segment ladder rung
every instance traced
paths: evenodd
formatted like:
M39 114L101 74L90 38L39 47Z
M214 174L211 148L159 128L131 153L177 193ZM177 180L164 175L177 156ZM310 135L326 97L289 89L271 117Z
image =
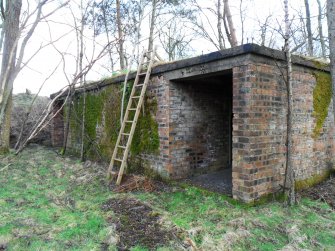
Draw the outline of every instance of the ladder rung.
M117 185L120 185L122 178L123 173L126 166L124 162L127 157L124 153L127 153L132 142L132 138L136 124L138 120L137 118L142 105L141 101L143 101L145 93L144 92L148 83L148 80L150 76L152 67L154 63L155 59L156 47L148 51L144 51L142 54L140 63L137 68L136 77L136 83L133 87L131 96L128 101L127 111L122 124L122 128L119 133L116 146L114 148L112 162L115 161L121 162L120 168L116 182ZM132 119L129 114L130 111L136 111L135 115ZM110 165L108 169L110 175L113 168L113 165ZM126 125L126 123L132 123L130 132L128 132L129 126ZM139 78L145 76L145 81L139 82ZM141 94L136 93L134 92L141 91ZM135 105L138 107L131 107ZM122 151L118 149L125 149ZM127 140L127 143L123 142ZM123 155L120 153L123 152Z

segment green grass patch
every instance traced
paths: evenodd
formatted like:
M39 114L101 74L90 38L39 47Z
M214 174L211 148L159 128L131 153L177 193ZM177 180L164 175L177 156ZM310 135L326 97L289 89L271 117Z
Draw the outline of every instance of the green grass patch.
M298 249L321 250L335 250L335 214L327 204L305 198L301 199L299 205L289 208L285 207L283 203L274 201L252 206L239 203L226 196L210 192L190 186L172 186L171 191L150 193L138 192L123 194L113 194L106 186L104 173L99 176L95 167L84 167L78 160L69 158L61 158L51 151L41 147L28 148L20 156L12 156L0 161L0 169L11 163L10 167L2 171L0 177L0 243L6 245L6 250L100 250L107 242L109 250L118 250L114 242L108 243L117 233L111 231L109 219L117 216L111 211L102 211L102 205L112 197L134 197L151 206L153 211L162 217L163 226L176 229L176 234L183 242L188 237L200 248L204 250L278 250L288 247ZM179 240L156 250L179 250L181 245ZM129 250L147 250L145 246L134 244ZM123 214L124 222L127 216Z

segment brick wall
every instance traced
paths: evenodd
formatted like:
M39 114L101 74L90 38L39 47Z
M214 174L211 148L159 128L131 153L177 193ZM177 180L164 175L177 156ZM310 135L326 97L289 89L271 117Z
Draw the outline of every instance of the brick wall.
M165 177L180 178L229 166L230 153L229 138L231 103L233 115L232 127L232 157L233 197L248 202L274 191L282 184L286 161L286 123L287 105L286 86L279 69L272 59L249 54L242 60L224 59L216 64L215 71L220 72L225 71L226 76L204 77L200 65L189 70L188 74L194 73L191 79L179 79L175 76L184 77L184 70L164 73L160 76L152 77L147 92L149 99L157 101L157 109L154 115L158 124L159 140L159 151L155 154L143 154L139 156L143 165L151 168ZM334 121L331 107L320 136L316 138L312 137L315 121L313 115L313 90L316 82L312 69L295 65L293 75L294 110L293 115L293 161L297 180L305 180L317 174L323 174L333 162ZM64 122L62 111L53 119L52 141L54 146L61 146L63 141ZM229 62L234 63L231 73L227 74ZM61 106L60 102L55 104L55 112ZM113 147L109 146L107 153L111 154ZM111 135L103 135L104 139L109 139ZM112 107L107 106L103 109L109 111ZM103 126L105 122L101 122L97 128ZM226 87L232 85L232 90Z
M229 131L231 112L231 76L225 78L221 78L221 83L217 84L211 83L211 79L207 79L205 83L198 80L194 80L187 82L170 82L170 142L171 164L173 168L173 177L180 178L186 177L197 173L201 173L229 167L230 141Z
M169 92L169 85L167 81L162 77L155 77L150 80L146 93L149 98L157 101L157 111L155 115L155 118L158 124L159 138L160 145L159 148L159 152L157 155L149 154L142 154L141 159L145 161L144 166L152 169L161 175L165 177L170 177L172 172L172 168L170 162L169 139L169 99L170 101Z
M286 86L278 66L253 63L233 68L233 111L234 115L233 122L233 197L246 201L250 201L268 193L274 192L283 181L286 159L285 148L286 136L286 123L287 105ZM315 85L315 79L311 71L298 67L294 67L293 80L294 107L293 114L293 162L297 181L307 179L313 175L324 173L331 159L331 154L334 150L331 143L333 139L333 127L331 111L329 117L324 126L324 134L316 139L312 138L312 132L316 122L312 116L313 108L313 89Z

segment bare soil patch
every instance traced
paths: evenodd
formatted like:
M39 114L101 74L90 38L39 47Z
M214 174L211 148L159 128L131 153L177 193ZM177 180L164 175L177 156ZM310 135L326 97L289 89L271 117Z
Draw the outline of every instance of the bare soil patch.
M301 192L301 195L308 197L314 200L318 200L323 201L330 205L334 210L335 208L335 177L331 177L331 178L313 187L307 189Z
M154 250L158 247L168 245L169 242L176 238L173 232L163 228L163 227L159 222L159 217L158 213L153 211L148 205L134 199L111 199L102 206L102 210L111 210L115 213L117 217L109 218L109 222L116 225L116 230L119 237L119 241L117 245L118 250L128 250L132 247L137 246L148 248L150 250Z

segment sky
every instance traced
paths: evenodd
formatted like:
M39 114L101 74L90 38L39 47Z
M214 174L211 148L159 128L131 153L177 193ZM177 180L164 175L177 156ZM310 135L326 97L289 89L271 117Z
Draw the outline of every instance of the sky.
M76 39L76 35L72 28L73 24L73 18L68 7L56 12L48 23L44 22L39 24L26 50L25 57L27 59L37 51L39 51L32 61L21 71L14 84L14 93L25 92L26 88L35 94L44 82L40 95L47 96L58 91L67 84L67 78L71 79L75 71ZM244 2L246 19L245 24L245 38L244 43L249 42L256 42L254 30L259 26L258 20L262 20L271 14L274 21L274 29L278 28L283 19L283 10L282 1L278 0L243 0ZM89 59L93 54L96 55L106 43L105 36L100 36L94 41L90 38L92 35L92 30L86 29L85 53ZM103 58L92 70L87 76L87 80L96 80L110 76L110 72L105 68L109 66L107 58ZM208 53L216 50L215 47L203 39L197 38L192 43L193 51L192 56ZM231 1L231 10L238 35L241 29L239 14L239 0ZM291 0L291 8L298 10L303 9L303 0ZM204 10L216 1L206 0L198 0L199 4L202 5ZM74 14L79 16L80 14L76 1L72 0L70 3ZM311 1L311 10L316 16L317 10L315 1ZM40 46L56 40L53 46L48 46L43 49L39 50ZM44 12L46 13L56 6L51 3ZM62 57L59 51L63 54L66 62L65 67L62 63ZM215 18L209 16L210 22L215 24ZM166 58L161 47L160 49L160 55ZM127 50L132 51L131 45L127 45ZM147 27L142 29L144 33L148 31ZM291 15L295 18L299 17Z

